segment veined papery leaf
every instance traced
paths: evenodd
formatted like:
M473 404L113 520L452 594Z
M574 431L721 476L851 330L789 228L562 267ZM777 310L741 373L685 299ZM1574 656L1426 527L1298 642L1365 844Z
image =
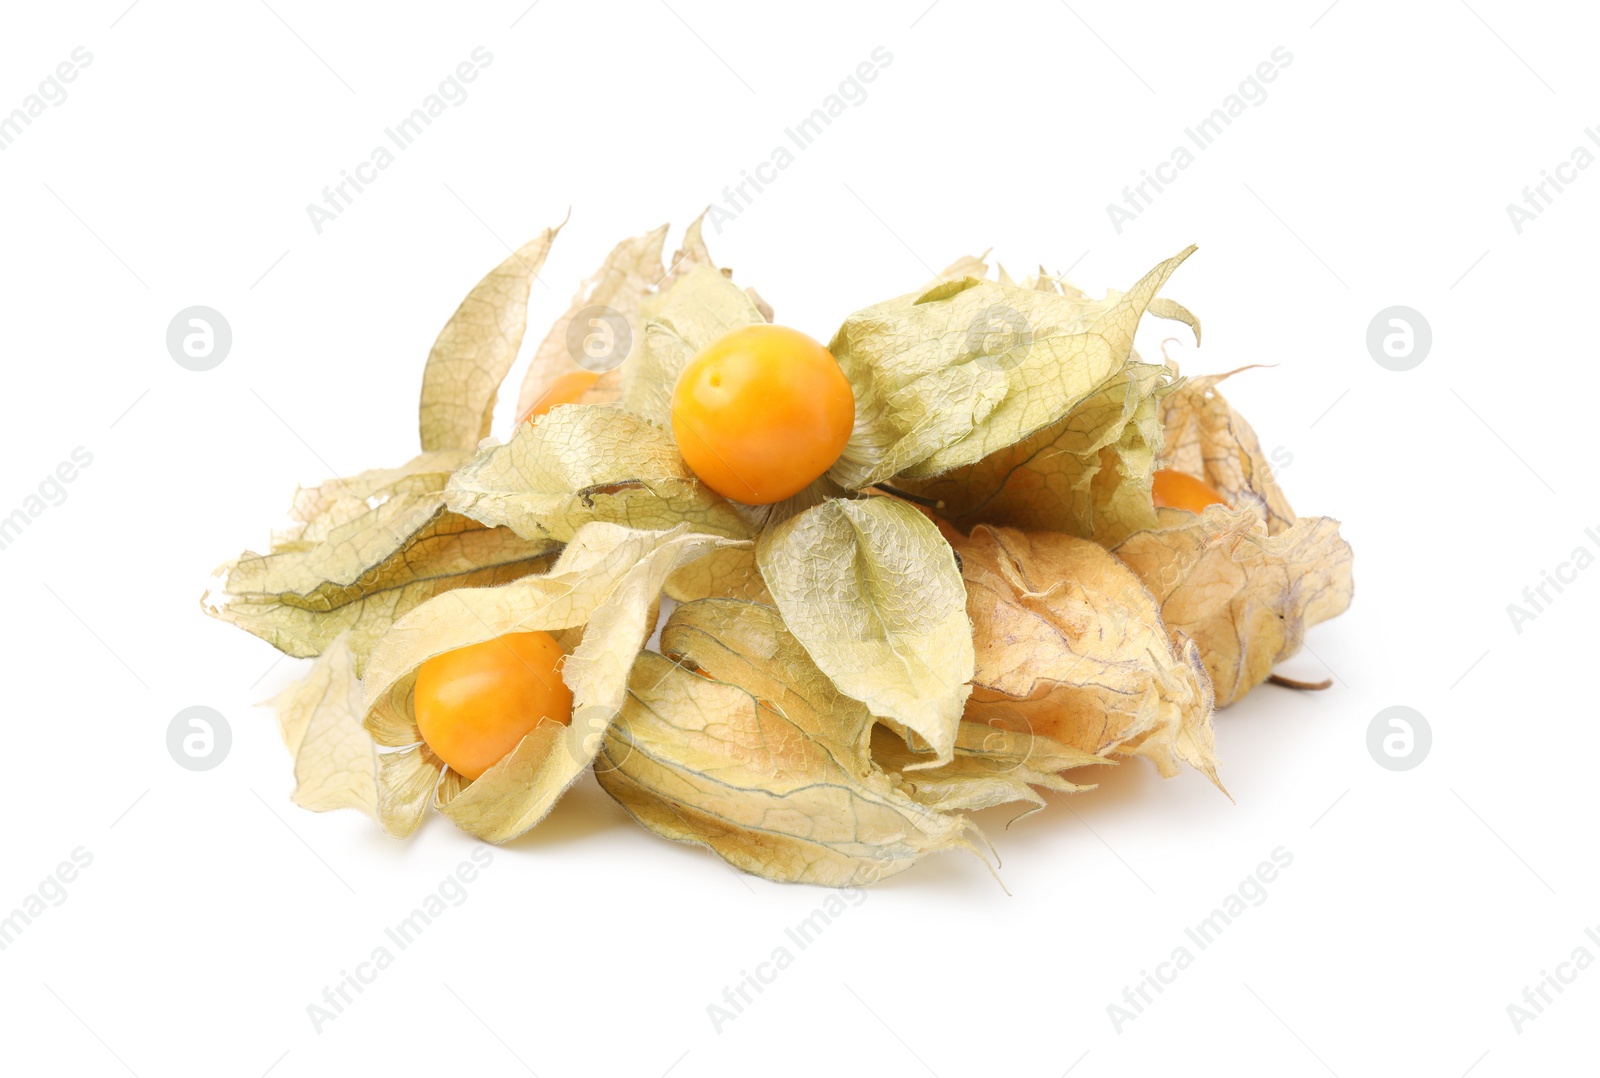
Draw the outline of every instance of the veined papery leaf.
M580 529L549 572L495 588L459 589L422 605L392 627L374 651L365 681L365 727L379 745L403 751L382 754L424 764L436 778L435 805L461 828L489 841L502 842L533 827L592 760L605 731L621 707L630 668L653 629L661 586L675 567L734 541L690 532L686 524L667 531L641 531L594 521ZM417 669L432 656L515 632L540 630L559 634L583 625L581 641L565 660L561 676L574 693L571 724L544 720L507 756L470 783L445 767L423 742L411 709ZM408 824L414 829L425 805L420 805Z
M660 284L660 292L666 292L684 276L699 266L717 268L703 237L703 225L708 209L695 218L686 228L665 275Z
M1164 466L1203 480L1226 498L1233 509L1249 509L1266 523L1268 532L1275 535L1289 528L1297 518L1278 483L1253 429L1215 387L1239 370L1225 374L1188 378L1163 399L1164 446L1162 452Z
M756 554L762 576L788 628L841 691L865 703L873 715L899 722L925 740L935 753L925 766L949 762L973 670L973 646L960 573L950 547L935 525L912 506L886 496L855 499L833 498L764 530L757 541Z
M459 450L424 454L400 468L370 471L298 492L292 509L293 523L274 534L271 550L265 555L247 552L218 570L220 594L201 599L207 613L246 629L292 656L318 655L337 637L346 632L359 672L376 640L400 617L423 602L451 588L492 586L547 569L558 544L548 537L526 541L508 529L488 526L446 510L444 489L450 473L467 455Z
M569 371L582 370L572 346L574 339L585 340L590 332L615 332L615 326L574 326L574 319L594 307L607 308L625 321L634 339L629 344L637 345L638 314L641 302L661 282L663 271L661 256L667 228L666 224L648 233L622 241L608 255L595 274L581 284L566 312L558 318L533 355L522 381L515 414L523 417L554 379ZM605 343L612 348L625 348L624 342L612 339ZM621 362L626 356L613 357Z
M773 607L730 600L703 600L678 607L661 632L664 655L643 652L635 668L623 714L608 732L594 771L602 786L645 827L673 840L706 846L736 868L772 879L838 887L869 883L901 872L927 853L957 847L968 848L965 820L923 805L899 790L867 752L873 719L864 705L841 693L814 664Z
M508 443L486 448L451 479L446 500L451 509L485 523L505 526L530 539L543 537L566 541L586 522L601 521L641 528L667 528L686 521L698 530L738 538L754 534L741 511L693 476L668 431L617 407L599 405L560 405L534 423L521 425Z
M1025 735L1041 736L1091 755L1142 755L1152 760L1163 775L1174 775L1183 760L1217 782L1211 717L1212 689L1193 642L1170 638L1156 600L1131 570L1096 543L1060 533L1019 531L982 525L957 547L967 588L967 608L972 621L978 663L965 719Z
M436 339L425 366L420 401L420 430L423 450L472 449L490 433L495 401L501 384L517 356L526 327L528 292L546 257L559 227L547 230L515 252L479 282L458 307Z
M291 798L300 806L317 812L356 807L393 834L408 833L411 816L431 797L434 776L414 760L390 762L398 766L382 767L376 744L361 723L364 711L362 688L346 638L342 636L328 645L305 678L285 689L272 701L283 739L291 757L296 787Z
M1300 518L1273 535L1250 507L1233 510L1213 504L1202 515L1164 508L1157 528L1133 534L1112 550L1152 591L1168 629L1193 641L1211 679L1218 707L1232 703L1270 676L1273 665L1299 652L1306 628L1345 611L1353 594L1351 546L1339 536L1338 522L1329 518Z
M651 304L645 315L641 341L622 368L622 406L665 430L671 426L671 397L682 369L701 349L733 328L766 321L748 295L717 269L709 265L696 265Z
M1135 287L1109 305L1096 306L1056 292L1024 289L972 277L961 278L857 312L847 319L829 346L855 389L858 416L851 440L829 475L843 487L857 489L903 475L925 478L974 463L1062 419L1129 363L1137 321L1166 279L1192 251L1192 247L1152 269Z
M676 601L685 602L709 598L731 598L771 605L773 601L761 576L753 548L745 547L732 547L715 551L676 570L667 582L664 592Z
M1026 802L1040 809L1046 802L1040 790L1070 793L1093 789L1092 785L1074 784L1059 773L1070 768L1108 764L1112 761L1031 733L1000 729L981 723L963 721L958 729L954 754L949 764L917 770L926 757L910 748L904 736L883 724L873 730L872 753L875 762L889 772L903 792L920 803L941 810L976 810L1013 802Z
M894 487L944 503L937 512L964 530L981 523L1026 529L1065 532L1109 545L1156 523L1151 494L1151 477L1161 442L1161 398L1170 388L1167 370L1159 365L1130 363L1059 421L970 465L931 478L897 477Z

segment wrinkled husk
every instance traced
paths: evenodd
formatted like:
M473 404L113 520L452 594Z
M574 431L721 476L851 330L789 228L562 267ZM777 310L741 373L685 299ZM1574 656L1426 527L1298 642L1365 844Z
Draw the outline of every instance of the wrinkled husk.
M645 651L636 663L622 715L607 733L594 769L602 787L645 827L672 840L705 846L737 868L774 880L840 887L867 883L900 873L928 853L968 845L965 820L922 804L905 793L874 762L867 748L874 720L865 706L841 693L813 663L773 607L731 600L705 600L679 606L662 630L663 655Z
M364 726L379 746L400 751L383 755L400 767L431 770L437 781L436 807L463 829L489 841L502 842L534 826L593 759L605 730L621 705L630 667L654 628L659 596L666 577L676 566L734 541L690 532L685 524L669 531L639 531L599 522L583 526L549 572L494 589L462 589L428 602L397 623L374 650L366 680ZM571 630L583 625L581 641L563 663L561 676L574 695L571 723L543 719L510 754L470 783L445 767L424 745L412 711L412 691L419 667L430 657L515 632ZM424 805L408 800L411 815L401 826L407 832L419 823Z
M1253 429L1215 387L1238 371L1225 374L1188 378L1164 398L1162 413L1164 466L1200 479L1224 496L1233 509L1250 509L1266 523L1269 534L1275 535L1291 526L1297 518L1275 477Z
M1338 534L1338 522L1329 518L1301 518L1272 536L1253 510L1210 506L1202 515L1163 509L1159 527L1130 536L1112 551L1144 582L1160 605L1162 619L1175 638L1192 639L1211 680L1219 707L1230 705L1270 676L1272 667L1300 651L1306 628L1344 612L1353 595L1351 547Z
M775 605L771 595L762 579L753 548L737 547L715 551L674 571L667 581L665 593L676 601L685 602L708 598L728 598Z
M361 687L346 637L339 637L325 649L307 676L279 693L271 702L277 717L282 738L292 760L295 783L292 799L300 806L318 812L349 807L378 819L378 756L374 742L362 726L363 703Z
M570 346L569 336L573 321L578 315L592 307L605 307L615 312L632 328L637 327L639 307L661 279L661 255L668 226L663 225L649 233L624 240L611 251L595 274L582 283L566 311L557 320L535 351L524 374L518 397L516 415L522 417L557 377L581 368ZM638 338L635 332L632 344L637 346ZM609 381L618 382L620 376L612 376Z
M865 703L873 715L900 722L930 743L936 758L928 764L949 762L973 667L973 647L959 571L949 546L934 524L914 508L890 497L834 498L765 530L756 544L756 558L764 580L789 630L841 691Z
M641 341L622 367L622 406L628 411L664 429L671 430L671 396L682 368L705 346L732 329L766 320L749 296L712 265L697 264L679 278L645 314Z
M488 526L445 509L444 487L451 471L466 458L460 450L424 454L398 469L374 470L299 491L291 511L293 523L276 533L266 556L248 551L219 569L220 590L202 597L203 608L213 616L241 627L296 658L316 656L343 633L360 672L372 647L394 621L427 600L452 588L495 586L548 568L558 544L548 538L523 539L508 529Z
M1150 481L1161 442L1161 399L1172 388L1165 367L1134 362L1112 376L1067 415L1035 433L976 462L931 478L896 477L895 488L943 502L938 513L964 530L978 523L1069 533L1108 545L1155 523Z
M1147 304L1193 247L1153 268L1133 289L1107 304L1088 304L1054 292L1022 289L972 277L944 281L930 289L858 311L847 319L829 346L855 389L857 416L850 442L828 475L843 487L856 490L901 475L926 478L977 462L1061 420L1122 369L1131 357L1134 331Z
M1181 760L1218 782L1211 718L1212 690L1194 643L1177 636L1170 640L1156 601L1134 573L1094 542L1054 532L1026 532L984 525L958 545L977 654L972 696L966 707L966 720L1051 740L1093 756L1139 755L1150 759L1164 775L1176 774Z
M1332 518L1298 518L1282 491L1252 428L1216 388L1229 374L1188 379L1163 398L1164 466L1201 479L1228 499L1229 507L1211 506L1201 516L1179 510L1159 510L1157 523L1120 541L1113 551L1136 572L1156 597L1170 632L1194 641L1213 684L1218 708L1235 702L1271 675L1272 667L1300 651L1306 628L1344 612L1353 597L1352 552Z
M735 506L694 477L667 431L619 408L581 404L558 407L535 423L521 425L508 443L486 448L450 480L446 503L454 510L486 524L503 525L531 540L548 539L567 541L585 522L602 521L643 528L663 528L687 521L700 531L742 538L754 534Z
M505 260L468 294L436 339L425 366L419 407L422 450L472 449L490 433L497 393L518 353L525 330L529 289L545 260L559 228L548 229Z
M221 595L201 597L205 612L246 629L296 658L319 655L334 639L345 633L359 674L373 645L396 619L429 599L454 588L498 585L547 568L557 545L543 536L529 540L445 510L444 490L450 475L489 432L498 388L517 355L525 329L528 292L559 230L551 227L486 274L458 306L436 338L425 364L419 408L421 455L399 468L371 470L297 492L290 526L275 533L266 556L249 551L219 569Z
M1115 762L1034 734L1000 729L982 723L963 721L958 729L953 757L949 763L927 769L925 756L909 746L907 731L896 732L893 724L877 725L872 734L873 761L890 773L901 791L921 804L944 811L982 809L1013 802L1025 802L1042 809L1046 802L1040 790L1070 793L1091 790L1093 786L1070 782L1060 775L1063 770Z

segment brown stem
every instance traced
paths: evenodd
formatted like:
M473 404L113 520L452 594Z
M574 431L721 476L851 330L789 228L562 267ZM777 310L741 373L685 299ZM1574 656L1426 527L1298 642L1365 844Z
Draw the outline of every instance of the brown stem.
M1325 690L1331 687L1334 679L1329 678L1316 683L1289 678L1276 674L1271 674L1268 681L1273 684L1292 689L1308 691L1316 691Z

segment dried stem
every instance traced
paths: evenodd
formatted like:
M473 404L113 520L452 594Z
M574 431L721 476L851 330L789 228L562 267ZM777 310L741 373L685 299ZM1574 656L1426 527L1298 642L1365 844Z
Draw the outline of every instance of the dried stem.
M1298 690L1311 691L1325 690L1331 687L1333 683L1332 677L1318 682L1303 681L1286 677L1273 673L1268 679L1270 683L1284 687Z

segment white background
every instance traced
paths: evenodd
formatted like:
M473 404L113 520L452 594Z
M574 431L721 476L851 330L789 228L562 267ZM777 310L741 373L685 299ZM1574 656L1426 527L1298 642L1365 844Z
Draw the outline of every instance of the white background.
M1191 1073L1480 1076L1595 1073L1596 966L1518 1032L1506 1008L1600 927L1592 676L1600 569L1587 570L1519 633L1505 609L1600 527L1590 449L1598 168L1587 171L1518 235L1504 208L1585 140L1594 112L1596 17L1586 5L1441 0L1122 5L1101 0L794 4L506 2L442 5L117 1L9 6L0 45L0 112L15 107L80 44L94 55L69 92L0 154L5 453L0 456L0 515L11 512L79 445L94 461L1 557L8 778L0 914L20 903L78 846L94 861L0 956L0 1066L19 1073L580 1075L899 1074L1089 1076ZM848 311L916 287L956 256L989 248L1019 276L1040 262L1091 290L1123 286L1191 241L1201 246L1166 290L1205 319L1205 347L1178 352L1190 374L1264 363L1226 388L1268 446L1293 456L1280 476L1297 510L1339 517L1356 552L1357 599L1284 672L1337 683L1321 695L1264 687L1215 720L1230 802L1193 772L1165 782L1137 761L1014 827L987 813L1009 897L974 858L946 854L865 893L738 1018L716 1030L706 1010L828 894L736 875L708 853L647 834L586 779L535 832L499 850L468 894L320 1033L306 1010L465 859L475 842L436 816L408 843L389 840L359 814L300 811L266 699L304 670L196 604L213 566L264 541L296 484L402 462L414 453L416 384L432 338L466 290L513 246L573 212L533 293L532 342L615 241L670 219L679 227L757 164L878 45L894 56L868 93L709 244L791 324L825 340ZM319 235L305 209L480 44L495 58L455 107ZM1280 45L1294 56L1269 91L1120 235L1105 210ZM1294 864L1136 1020L1116 1027L1106 1010L1280 845ZM167 321L194 303L217 307L233 325L232 354L207 374L180 369L164 348ZM169 719L193 703L220 709L234 730L231 755L206 774L179 769L164 746ZM1394 703L1418 708L1434 730L1431 755L1407 773L1380 769L1365 748L1368 722ZM1401 303L1432 323L1432 353L1412 372L1383 370L1364 345L1370 318ZM1172 326L1140 338L1148 356Z

